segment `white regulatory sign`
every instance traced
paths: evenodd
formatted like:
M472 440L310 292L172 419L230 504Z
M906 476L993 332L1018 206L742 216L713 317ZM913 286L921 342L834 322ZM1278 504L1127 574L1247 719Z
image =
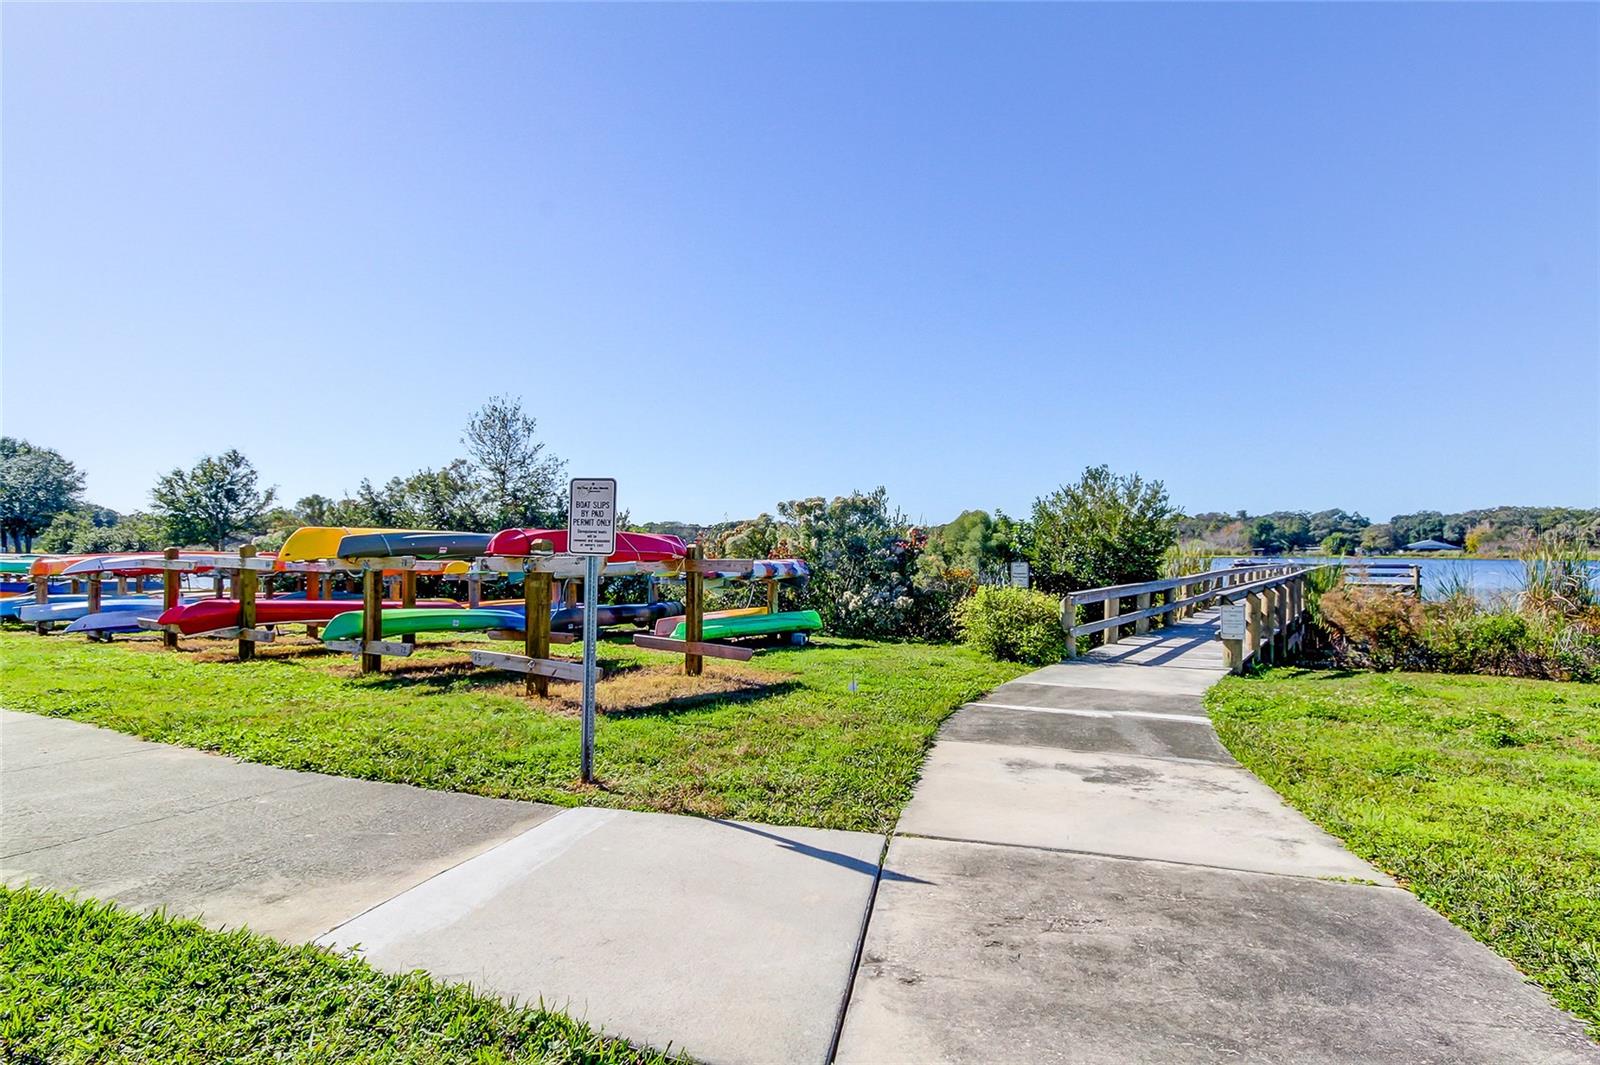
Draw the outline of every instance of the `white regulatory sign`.
M1223 604L1220 609L1220 637L1225 640L1243 640L1246 635L1246 608L1244 604Z
M1030 587L1030 567L1027 561L1014 561L1009 564L1009 581L1014 587L1025 588Z
M616 552L616 480L611 478L573 478L570 483L569 500L568 552L573 554L608 556Z

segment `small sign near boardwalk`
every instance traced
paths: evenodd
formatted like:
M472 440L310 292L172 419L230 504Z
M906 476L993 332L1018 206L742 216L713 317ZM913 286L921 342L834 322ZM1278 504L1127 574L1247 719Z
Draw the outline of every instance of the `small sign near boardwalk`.
M1220 638L1224 640L1243 640L1246 636L1246 606L1242 604L1225 604L1220 607Z
M570 481L568 547L570 554L608 556L616 552L616 481L612 478L575 478Z
M1009 565L1009 581L1012 586L1025 589L1030 587L1031 581L1030 565L1027 561L1012 561Z

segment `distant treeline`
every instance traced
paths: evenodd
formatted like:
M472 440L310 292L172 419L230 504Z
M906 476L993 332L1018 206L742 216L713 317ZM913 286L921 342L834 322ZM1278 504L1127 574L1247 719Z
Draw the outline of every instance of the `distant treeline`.
M1600 508L1498 506L1453 513L1425 511L1396 515L1378 524L1358 513L1335 508L1316 512L1281 511L1262 514L1210 512L1184 516L1178 525L1181 541L1221 553L1252 551L1278 553L1318 549L1337 554L1393 552L1421 540L1440 540L1471 553L1488 554L1511 553L1530 539L1550 532L1600 550Z

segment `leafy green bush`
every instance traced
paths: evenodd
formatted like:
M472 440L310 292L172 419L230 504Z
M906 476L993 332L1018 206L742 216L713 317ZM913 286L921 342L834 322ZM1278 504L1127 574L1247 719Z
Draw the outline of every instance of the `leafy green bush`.
M957 624L965 642L978 651L997 659L1044 665L1061 661L1065 652L1065 635L1061 627L1059 602L1048 594L1014 587L983 586L956 607Z
M1525 618L1514 612L1478 614L1435 621L1423 631L1423 642L1432 666L1440 672L1522 676L1540 676L1545 673L1536 665L1545 655L1546 649Z

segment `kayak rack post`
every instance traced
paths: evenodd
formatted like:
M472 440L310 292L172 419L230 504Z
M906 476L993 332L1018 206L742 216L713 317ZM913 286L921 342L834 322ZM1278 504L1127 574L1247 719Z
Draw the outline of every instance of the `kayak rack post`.
M255 655L255 642L252 631L256 624L256 601L258 577L253 569L248 568L247 561L256 555L256 547L246 543L240 547L238 553L241 567L234 575L233 588L239 603L239 627L240 631L237 648L237 657L240 662L253 659Z
M365 568L363 578L362 650L360 656L360 673L364 675L382 671L382 655L367 652L366 648L382 639L382 631L383 575L381 569Z
M170 611L178 605L179 596L180 572L176 567L168 566L162 570L163 596L163 611ZM163 648L175 651L178 647L178 632L174 629L163 630L162 636ZM169 547L163 550L163 557L168 563L175 562L179 555L179 548Z
M408 569L403 571L400 577L400 599L402 607L408 609L414 608L416 604L417 577L413 570ZM415 644L419 641L416 634L407 634L400 637L402 643Z
M92 614L100 613L102 598L102 586L103 574L96 572L89 575L87 582L87 613Z
M685 616L685 644L697 644L703 642L703 598L704 576L700 569L703 553L700 543L689 545L686 569ZM685 674L691 676L701 675L703 670L703 658L701 654L685 650Z
M776 580L768 577L765 581L766 599L766 614L776 614L778 605L778 588Z
M524 602L525 612L524 635L524 654L531 660L542 660L549 657L551 608L553 581L551 573L524 569ZM526 676L526 694L546 697L549 693L549 677L529 672Z

